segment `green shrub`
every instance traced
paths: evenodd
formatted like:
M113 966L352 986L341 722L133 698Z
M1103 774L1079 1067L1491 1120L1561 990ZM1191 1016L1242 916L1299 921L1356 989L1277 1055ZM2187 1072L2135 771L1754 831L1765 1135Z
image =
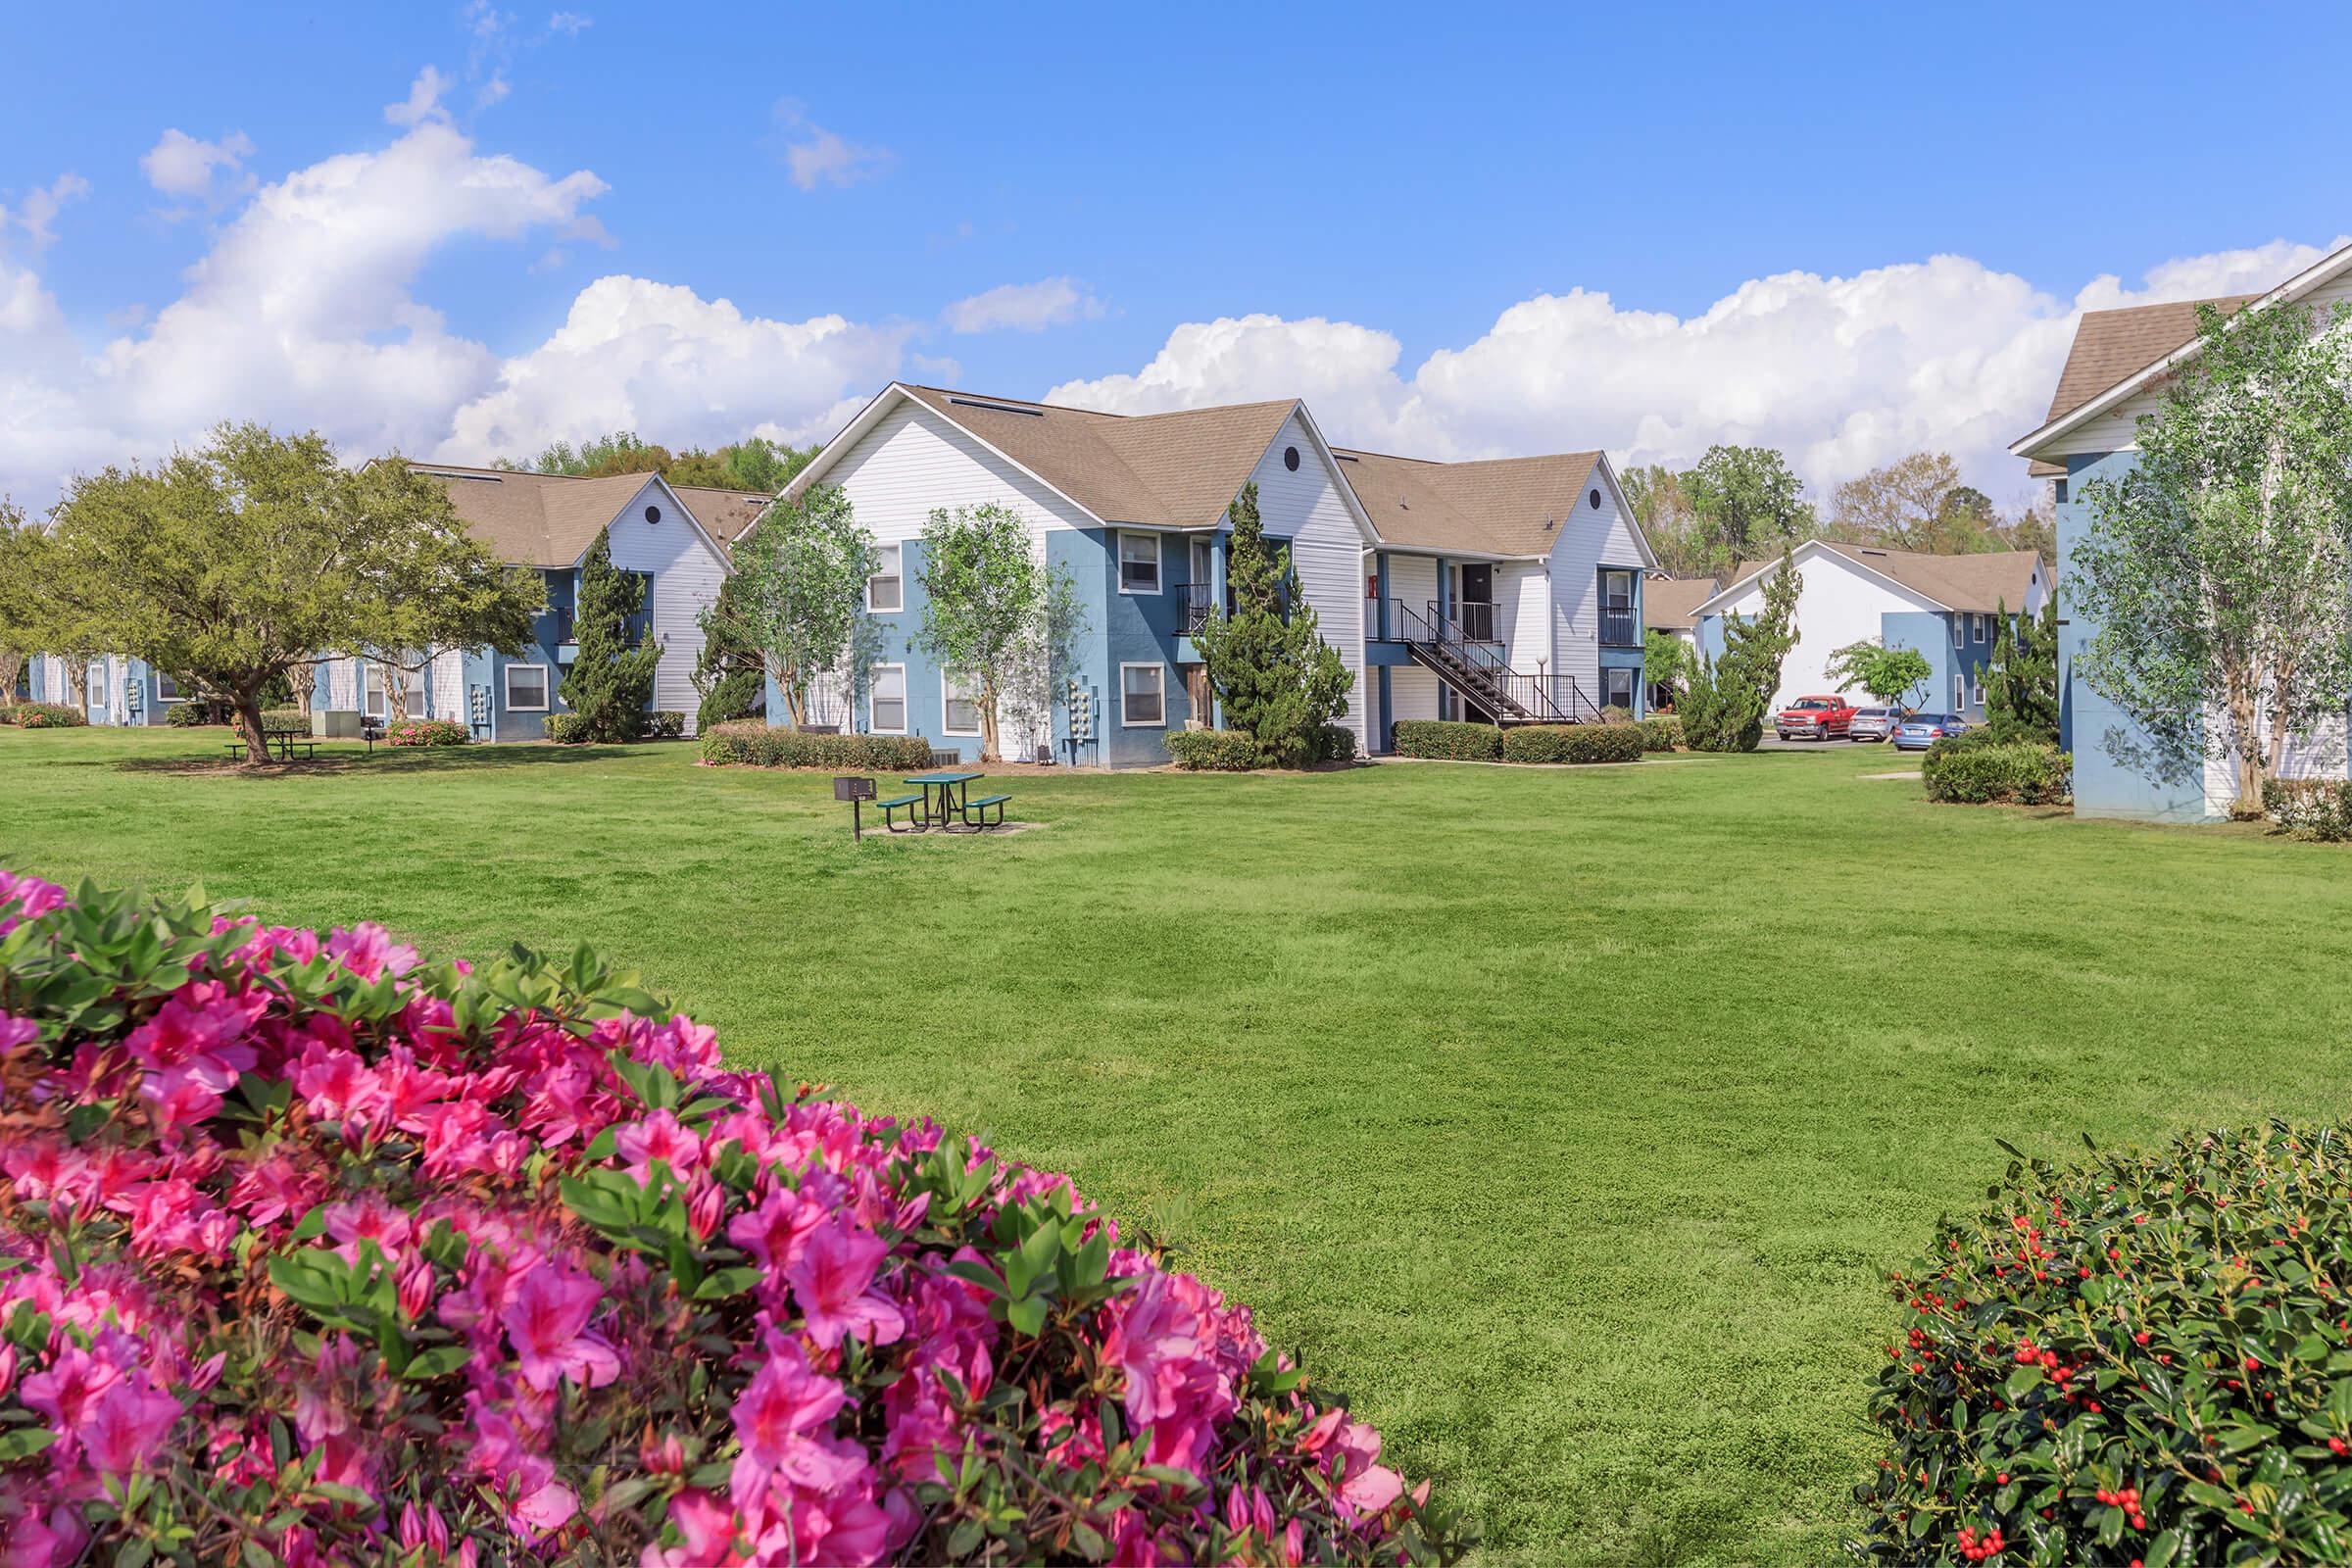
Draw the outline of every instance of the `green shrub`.
M923 770L930 764L930 742L918 736L814 734L753 721L741 721L713 726L701 735L702 760L712 764L828 769Z
M1314 731L1310 748L1315 761L1353 761L1357 756L1357 738L1353 730L1344 725L1324 724Z
M1445 720L1402 720L1395 723L1395 751L1400 756L1415 758L1471 760L1499 760L1502 755L1502 732L1492 725Z
M1942 804L2060 805L2071 798L2071 756L2054 746L2039 742L1979 743L1969 734L1936 742L1924 757L1923 772L1928 800Z
M0 721L24 729L86 727L89 722L85 711L73 706L42 702L23 702L0 708Z
M1204 729L1172 732L1166 736L1165 745L1177 767L1187 770L1247 771L1250 769L1256 739L1247 731Z
M216 713L214 705L200 700L188 699L166 706L166 722L169 727L199 727L227 722L225 718Z
M1599 721L1606 724L1625 724L1633 722L1632 710L1624 706L1610 705L1599 710Z
M1680 718L1672 714L1648 716L1639 721L1637 726L1642 737L1644 751L1654 753L1671 753L1682 749L1684 744L1683 730Z
M574 714L550 712L543 720L543 728L546 739L558 745L585 744L591 737L588 726Z
M401 718L390 723L386 735L387 744L397 747L446 747L466 745L469 739L469 731L466 725L456 720Z
M1876 1473L1857 1489L1869 1560L1886 1563L2300 1564L2341 1561L2352 1504L2352 1357L2344 1348L2343 1259L2352 1254L2352 1128L2270 1127L2182 1137L2162 1152L2098 1155L2065 1168L2018 1157L1979 1214L1941 1222L1924 1263L1890 1281L1901 1313L1868 1410L1886 1445Z
M647 739L676 739L684 735L685 713L677 710L655 710L648 713L644 733Z
M1536 725L1515 727L1503 732L1501 756L1504 761L1527 763L1590 763L1639 760L1645 749L1642 732L1630 722L1574 725Z
M262 726L265 733L308 736L312 733L313 725L310 716L298 710L266 710L262 715Z
M2344 779L2267 779L2262 788L2263 814L2281 831L2299 838L2335 843L2352 839L2352 783Z

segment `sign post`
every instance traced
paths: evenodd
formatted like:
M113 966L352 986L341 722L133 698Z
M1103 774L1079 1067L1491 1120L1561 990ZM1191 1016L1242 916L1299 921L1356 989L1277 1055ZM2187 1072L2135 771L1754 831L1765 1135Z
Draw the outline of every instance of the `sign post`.
M846 801L853 805L853 841L861 844L861 801L878 798L876 779L861 777L837 777L833 779L834 796L837 801Z

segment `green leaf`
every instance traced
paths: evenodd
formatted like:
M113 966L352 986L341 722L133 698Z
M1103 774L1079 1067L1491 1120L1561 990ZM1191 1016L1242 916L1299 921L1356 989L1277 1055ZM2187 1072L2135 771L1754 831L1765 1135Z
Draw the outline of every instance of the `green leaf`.
M464 1367L471 1357L471 1351L464 1345L446 1345L433 1347L416 1353L410 1360L402 1375L408 1380L422 1381L445 1375Z
M56 1441L58 1434L48 1427L20 1427L0 1435L0 1462L27 1457L44 1450Z

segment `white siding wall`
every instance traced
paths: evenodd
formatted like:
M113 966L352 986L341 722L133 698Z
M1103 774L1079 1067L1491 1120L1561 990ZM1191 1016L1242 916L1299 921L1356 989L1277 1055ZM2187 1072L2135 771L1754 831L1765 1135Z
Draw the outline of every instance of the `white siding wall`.
M1542 563L1499 564L1495 568L1496 635L1504 640L1507 666L1520 673L1535 673L1541 663L1547 673L1552 656L1549 624L1550 581Z
M1603 482L1596 466L1590 488L1598 488L1602 504L1595 510L1580 499L1561 530L1550 556L1551 641L1549 672L1574 676L1579 689L1598 707L1603 699L1598 672L1598 567L1603 564L1639 568L1643 561L1629 521L1621 511L1613 486ZM1514 666L1533 669L1532 654L1526 662L1514 659Z
M2282 752L2279 775L2286 778L2320 777L2341 779L2347 776L2347 723L2341 714L2323 720L2309 735L2289 738Z
M1346 723L1369 749L1363 674L1366 541L1329 462L1303 460L1296 473L1286 468L1281 455L1285 447L1296 445L1304 457L1319 450L1295 413L1274 440L1252 476L1258 487L1261 517L1268 535L1288 541L1303 592L1317 612L1321 638L1340 652L1349 670L1352 681Z
M1392 582L1387 591L1393 601L1400 602L1417 615L1427 616L1428 607L1438 599L1438 564L1435 557L1393 555L1389 559ZM1392 634L1398 634L1400 629L1392 623ZM1396 613L1392 606L1392 618Z
M1036 534L1050 527L1083 528L1094 525L1085 514L945 418L905 399L846 454L825 477L850 499L857 520L884 544L918 538L932 509L992 503L1007 506L1027 518Z
M1393 717L1398 720L1433 720L1439 717L1439 682L1433 672L1414 663L1390 667L1391 695L1395 710Z
M716 549L689 518L685 508L658 482L649 482L609 527L614 566L653 574L650 598L654 635L662 648L655 682L655 709L683 711L690 729L699 702L691 678L705 642L698 615L716 599L726 569ZM649 505L660 508L661 522L649 524L643 514Z
M360 706L360 684L359 662L348 657L331 661L328 666L328 693L327 708L331 710L356 711Z
M1883 635L1883 614L1935 610L1928 601L1871 578L1834 552L1819 549L1797 559L1801 586L1796 612L1797 643L1784 661L1782 684L1772 700L1775 710L1799 696L1835 693L1839 687L1825 675L1825 665L1838 647ZM1758 575L1735 598L1717 607L1716 611L1752 616L1761 612L1766 572Z
M429 687L432 715L466 722L462 653L454 649L445 649L435 655L423 676ZM686 709L691 720L693 708Z

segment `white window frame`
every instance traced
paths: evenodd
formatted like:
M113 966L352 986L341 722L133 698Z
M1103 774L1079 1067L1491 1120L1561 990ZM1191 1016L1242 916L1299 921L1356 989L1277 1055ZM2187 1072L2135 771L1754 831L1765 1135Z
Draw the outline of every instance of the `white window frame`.
M1982 669L1976 671L1971 683L1972 700L1970 706L1976 709L1983 709L1984 705L1984 688Z
M548 712L551 707L552 691L548 666L543 663L509 663L503 666L502 695L506 710L510 712ZM517 669L537 671L541 681L541 701L535 706L517 704L514 698L512 676Z
M967 700L973 710L973 722L970 728L956 728L950 722L951 699L950 684L953 672L942 668L940 672L941 702L941 732L943 736L976 737L983 733L981 723L981 701L979 683L976 677L968 677L971 695Z
M903 548L898 542L877 546L877 553L889 569L877 571L866 579L865 598L867 611L878 613L901 613L905 609ZM894 603L885 606L877 601L876 584L884 579L894 582Z
M1122 728L1142 728L1164 729L1168 727L1167 710L1167 667L1162 662L1120 662L1119 669L1119 700ZM1130 669L1151 669L1158 676L1159 716L1152 720L1138 720L1130 717L1126 674Z
M389 704L389 681L383 677L383 667L378 662L363 661L361 670L362 714L389 722L391 715ZM376 685L375 696L377 707L370 709L369 681L372 676Z
M908 733L909 709L906 678L906 665L903 662L893 663L879 663L873 666L868 688L868 731L875 734L904 735ZM883 700L879 694L879 676L892 671L898 672L901 696L896 699L901 708L900 722L897 728L885 728L878 723L878 704Z
M1117 542L1118 589L1122 595L1135 596L1156 595L1164 591L1165 583L1164 562L1164 537L1159 533L1119 530ZM1149 588L1130 588L1127 581L1126 542L1131 539L1149 539L1152 548L1152 586Z
M1964 673L1955 675L1955 694L1954 710L1955 716L1964 716L1968 708L1967 695L1968 677Z
M1981 613L1971 615L1972 627L1972 641L1980 645L1986 642L1988 617Z
M178 689L177 682L168 672L158 669L153 671L155 698L157 704L165 706L190 700L188 695Z
M1952 645L1956 650L1967 647L1967 627L1965 619L1955 612L1951 621L1951 635Z
M1639 680L1639 671L1621 666L1605 666L1601 672L1603 706L1624 706L1630 712L1635 705L1636 688ZM1609 694L1613 677L1624 677L1626 681L1626 701L1621 705L1616 705Z

